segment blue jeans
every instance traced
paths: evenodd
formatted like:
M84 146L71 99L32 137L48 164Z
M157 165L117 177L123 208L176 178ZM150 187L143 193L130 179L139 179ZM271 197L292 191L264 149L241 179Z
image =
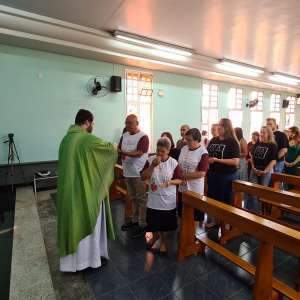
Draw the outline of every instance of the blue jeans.
M216 173L208 171L207 176L208 190L207 195L208 197L222 202L228 204L232 205L232 181L236 180L238 177L238 173L236 172L228 174L226 174Z
M257 176L254 172L255 171L251 170L249 180L252 184L253 183L259 184L265 186L269 186L269 185L271 181L271 176L272 172L270 172L266 174L261 176ZM259 213L261 211L260 204L257 197L255 196L250 195L246 194L245 197L245 208L252 211Z
M240 162L238 172L238 178L239 180L248 181L248 165L245 159L246 158L240 158Z
M276 164L274 168L274 172L279 173L283 173L285 165L284 164L284 160L280 161L277 161Z

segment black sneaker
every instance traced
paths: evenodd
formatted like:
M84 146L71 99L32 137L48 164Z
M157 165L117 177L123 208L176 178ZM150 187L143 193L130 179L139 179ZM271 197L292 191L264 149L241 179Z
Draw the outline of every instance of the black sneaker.
M138 226L138 223L128 222L121 226L121 230L124 231L128 231L133 228Z
M131 235L131 238L135 239L136 238L140 238L145 236L146 231L145 228L147 227L143 227L139 226L137 227L133 230L133 231Z

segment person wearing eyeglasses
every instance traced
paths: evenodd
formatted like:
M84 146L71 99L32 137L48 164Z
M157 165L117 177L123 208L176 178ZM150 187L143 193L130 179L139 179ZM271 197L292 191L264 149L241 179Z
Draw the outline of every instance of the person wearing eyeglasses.
M146 191L142 180L140 174L147 160L149 145L149 139L146 133L140 130L139 125L138 117L133 114L126 116L124 132L120 140L118 148L119 153L122 159L123 172L125 179L128 192L133 204L133 215L131 219L124 224L121 228L124 231L130 231L132 238L139 238L144 237L146 224L146 208L147 200Z
M182 192L189 191L193 191L202 195L204 194L204 182L206 174L208 167L208 154L206 148L201 145L201 135L200 131L196 128L192 128L185 133L185 138L187 145L182 148L178 161L183 173L184 184L179 185L178 191L179 189L178 199L179 197L178 206L178 210L179 216L181 216L182 206ZM197 239L200 235L204 219L204 214L199 210L194 209L194 218L196 231L195 235Z

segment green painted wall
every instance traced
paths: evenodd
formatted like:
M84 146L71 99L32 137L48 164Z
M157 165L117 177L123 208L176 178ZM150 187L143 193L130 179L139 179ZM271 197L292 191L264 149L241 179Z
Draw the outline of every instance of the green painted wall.
M125 110L125 99L124 78L122 93L110 94L103 98L91 98L86 91L86 84L90 77L97 75L118 75L124 77L125 69L130 67L103 62L82 59L61 55L8 46L0 45L0 137L6 136L10 132L14 132L16 143L22 162L53 160L57 159L58 146L68 127L73 121L75 115L79 108L85 108L91 110L95 116L95 134L110 141L117 142L124 124ZM159 72L153 72L154 78L153 109L153 129L154 140L158 138L161 132L169 130L177 140L179 124L186 123L199 128L201 122L201 90L202 80L199 78ZM231 84L219 83L219 113L221 118L227 116L227 95ZM7 145L0 143L0 164L5 163L7 158ZM268 115L270 91L264 91L265 117ZM245 108L243 128L249 128L249 113ZM245 102L253 88L243 87ZM164 91L164 96L160 97L156 94L159 89ZM300 110L298 105L297 122L300 118ZM246 129L246 136L249 134Z

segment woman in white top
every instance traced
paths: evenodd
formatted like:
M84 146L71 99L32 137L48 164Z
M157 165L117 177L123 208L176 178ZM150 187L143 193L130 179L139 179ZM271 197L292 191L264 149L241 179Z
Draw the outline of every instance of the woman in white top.
M178 162L173 158L169 156L170 148L171 150L171 141L165 137L159 139L157 143L157 148L156 155L149 158L141 174L143 180L149 180L149 187L146 218L147 224L146 232L153 232L153 238L147 242L147 248L151 249L155 242L160 238L160 252L167 252L167 239L168 237L167 232L172 231L177 229L176 200L176 185L182 183L182 173L178 165Z
M188 191L193 191L198 193L202 195L204 194L204 181L205 177L208 167L208 153L206 149L201 145L201 135L200 131L196 128L192 128L185 133L185 138L187 145L182 148L181 151L178 162L183 172L183 177L185 180L184 184L179 186L179 200L178 209L179 215L181 215L182 205L181 196L181 192ZM204 219L204 215L201 211L195 210L194 213L194 217L196 228L196 238L200 233L200 228L202 225Z

